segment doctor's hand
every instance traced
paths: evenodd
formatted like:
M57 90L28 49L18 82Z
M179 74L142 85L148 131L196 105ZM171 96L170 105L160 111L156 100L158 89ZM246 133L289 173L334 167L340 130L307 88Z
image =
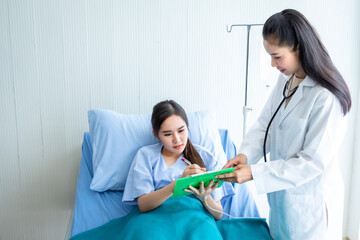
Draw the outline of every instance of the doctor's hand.
M238 154L238 155L231 159L224 165L222 169L232 168L238 166L238 165L242 165L246 164L247 160L247 159L246 155L242 154Z
M192 186L187 187L190 189L184 189L184 191L195 194L196 197L201 201L205 201L210 194L216 189L220 182L218 182L214 184L214 180L211 180L207 186L205 188L204 183L205 182L201 182L199 187L198 189Z
M230 173L223 174L215 176L218 179L224 181L232 182L237 183L243 183L248 181L253 180L252 172L251 171L251 167L248 165L238 164L240 165L236 165L234 171Z
M192 165L188 165L185 169L183 173L180 178L188 177L195 174L206 172L206 168L201 168L199 165L195 164L190 164Z

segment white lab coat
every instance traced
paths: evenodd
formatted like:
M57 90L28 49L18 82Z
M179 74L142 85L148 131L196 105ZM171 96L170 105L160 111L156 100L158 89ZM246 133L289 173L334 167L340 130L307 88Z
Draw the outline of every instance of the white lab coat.
M286 239L342 239L343 183L338 163L338 150L346 129L346 119L343 115L340 103L333 94L307 76L302 82L285 109L285 102L271 124L267 141L267 152L270 152L270 161L257 163L263 155L263 142L266 129L269 122L276 109L283 98L283 88L288 78L281 74L262 112L257 121L248 132L241 145L239 151L247 156L251 169L256 188L259 194L267 193L270 210L269 224L272 237L279 240Z

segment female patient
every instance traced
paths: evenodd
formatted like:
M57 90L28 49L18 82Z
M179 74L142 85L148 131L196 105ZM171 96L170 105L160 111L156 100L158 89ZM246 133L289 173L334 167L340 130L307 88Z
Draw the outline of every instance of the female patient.
M188 120L185 112L183 108L173 100L167 100L159 103L154 106L151 120L154 136L161 141L157 144L143 147L137 152L129 172L124 192L123 202L133 202L137 201L140 211L144 213L152 210L158 207L173 195L176 179L207 171L215 170L220 168L211 153L201 146L193 145L188 138ZM212 182L205 188L203 184L197 189L190 186L188 192L192 192L198 198L213 217L218 220L222 218L222 206L220 201L224 194L224 188L226 184L219 188L215 188L219 185ZM183 158L190 161L192 165L189 165L182 160Z

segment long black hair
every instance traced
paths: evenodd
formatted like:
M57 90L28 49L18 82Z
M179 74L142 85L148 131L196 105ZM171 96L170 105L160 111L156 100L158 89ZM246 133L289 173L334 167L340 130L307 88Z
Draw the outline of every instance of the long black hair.
M351 96L347 85L343 78L333 63L326 49L322 43L316 31L306 18L298 11L291 9L286 9L273 15L265 22L262 33L264 40L273 40L278 41L278 46L286 46L291 47L293 51L299 50L299 59L306 74L335 95L340 101L344 116L348 113L351 107Z
M173 115L181 117L185 122L188 129L188 121L187 116L185 111L179 104L172 100L166 100L156 104L153 108L151 119L152 127L154 132L157 137L162 124L167 118ZM193 164L197 164L201 167L205 167L204 163L201 157L197 151L194 147L189 138L188 137L187 143L183 152L183 156L187 159Z

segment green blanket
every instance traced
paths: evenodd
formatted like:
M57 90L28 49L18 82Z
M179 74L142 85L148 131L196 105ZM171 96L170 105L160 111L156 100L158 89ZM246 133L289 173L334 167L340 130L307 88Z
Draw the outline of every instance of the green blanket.
M179 239L199 239L203 240L208 239L257 239L271 239L266 221L260 218L250 218L232 219L216 221L213 218L196 198L192 196L177 198L171 198L164 202L161 206L150 212L146 213L142 213L136 208L128 215L121 218L115 219L97 228L79 234L71 238L71 240L116 239L155 239L159 240L164 239L170 239L174 240Z

